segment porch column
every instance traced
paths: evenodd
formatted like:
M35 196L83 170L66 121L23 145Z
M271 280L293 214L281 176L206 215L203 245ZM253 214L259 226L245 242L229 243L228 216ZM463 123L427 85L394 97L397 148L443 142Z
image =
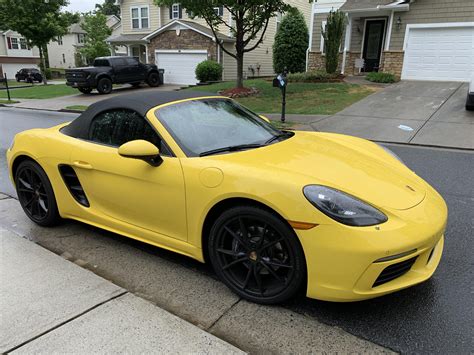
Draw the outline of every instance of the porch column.
M345 69L346 63L347 53L348 49L350 51L351 36L352 26L352 18L350 14L348 14L348 21L346 26L346 30L344 42L343 56L341 68L341 74L345 74Z
M145 63L148 64L149 62L149 53L148 46L149 45L145 44L145 50L146 54Z
M131 53L131 49L130 45L126 45L127 49L127 56L131 56L132 54Z
M394 11L391 11L391 14L389 18L389 22L387 27L387 31L385 39L385 46L384 50L387 51L389 50L390 46L391 35L392 31L394 15Z

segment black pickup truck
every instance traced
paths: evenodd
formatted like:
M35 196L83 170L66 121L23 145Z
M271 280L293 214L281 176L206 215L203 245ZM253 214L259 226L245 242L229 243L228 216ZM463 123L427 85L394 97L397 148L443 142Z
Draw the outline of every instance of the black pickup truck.
M140 63L138 59L134 57L117 56L101 57L95 59L92 67L86 67L66 69L65 73L67 85L77 89L83 93L89 94L94 88L101 94L109 94L112 90L112 85L117 84L128 83L137 86L144 82L153 87L159 86L162 82L162 77L160 77L158 69L156 65Z

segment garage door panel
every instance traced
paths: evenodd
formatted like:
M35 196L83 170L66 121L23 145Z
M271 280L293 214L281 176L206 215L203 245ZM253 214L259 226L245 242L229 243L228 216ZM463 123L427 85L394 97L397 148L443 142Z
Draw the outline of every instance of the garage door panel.
M463 81L468 80L474 69L474 26L467 27L419 28L411 28L408 33L405 54L402 76L403 79L426 80L458 80Z
M187 85L193 85L197 83L197 80L195 76L195 67L201 62L207 59L207 53L179 52L164 52L156 51L155 55L157 67L164 69L164 83Z

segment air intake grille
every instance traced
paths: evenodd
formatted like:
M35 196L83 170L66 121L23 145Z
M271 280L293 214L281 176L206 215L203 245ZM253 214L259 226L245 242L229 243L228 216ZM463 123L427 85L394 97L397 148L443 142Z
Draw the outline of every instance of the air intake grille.
M408 272L416 261L417 257L415 257L410 259L391 265L384 269L374 283L372 287L376 287L386 283L395 279L403 275Z
M85 207L89 207L90 205L82 186L74 170L71 166L65 165L59 165L59 169L63 179L70 192L76 201Z

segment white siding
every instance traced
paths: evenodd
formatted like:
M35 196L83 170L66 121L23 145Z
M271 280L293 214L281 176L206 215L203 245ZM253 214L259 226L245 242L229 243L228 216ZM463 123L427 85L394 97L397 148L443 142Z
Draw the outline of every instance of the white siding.
M51 68L71 68L75 67L75 57L77 42L77 34L73 33L62 36L62 45L57 42L53 41L48 44L49 64Z

